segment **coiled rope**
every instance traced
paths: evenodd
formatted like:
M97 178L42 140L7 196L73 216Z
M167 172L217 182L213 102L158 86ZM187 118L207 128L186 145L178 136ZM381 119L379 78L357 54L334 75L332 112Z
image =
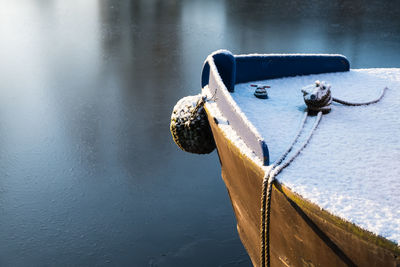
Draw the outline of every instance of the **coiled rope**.
M330 104L332 100L341 104L349 106L357 106L373 104L379 102L383 97L387 88L386 86L381 92L378 98L367 102L356 103L342 100L329 96L330 100L323 99L324 104L321 105L321 100L318 104L318 99L316 99L315 103L306 102L308 108L304 113L299 129L291 144L287 150L279 157L277 161L270 166L263 179L262 186L261 213L261 241L262 239L261 248L261 266L266 267L264 266L270 267L270 224L271 200L272 186L276 176L285 168L290 165L301 152L306 147L319 124L323 113ZM292 150L300 137L304 129L305 123L309 114L309 110L319 112L313 126L306 139L295 153L288 159L284 162L288 155Z

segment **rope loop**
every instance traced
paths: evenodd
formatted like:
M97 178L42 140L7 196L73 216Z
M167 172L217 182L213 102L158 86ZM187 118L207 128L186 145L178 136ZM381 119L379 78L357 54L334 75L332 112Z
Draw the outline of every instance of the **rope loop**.
M308 111L306 111L302 120L301 125L293 141L290 146L280 157L275 164L271 165L271 167L264 177L262 187L262 206L261 210L262 220L261 238L262 242L261 247L261 267L270 266L270 222L271 204L271 200L272 186L276 176L293 161L308 144L320 121L322 116L322 111L319 112L312 128L309 134L306 139L294 154L288 159L284 162L288 155L292 150L300 137L305 125L306 120L308 115Z
M325 82L315 81L315 84L302 88L303 96L305 102L307 106L307 110L305 112L299 129L288 149L283 153L274 164L270 165L263 179L262 186L261 211L261 262L261 266L266 267L264 266L270 267L270 223L272 187L276 176L285 168L289 166L307 145L319 124L323 114L330 112L332 101L349 106L357 106L373 104L379 102L383 97L387 88L386 86L377 98L367 102L362 102L358 103L341 100L333 97L330 90L331 86ZM318 112L313 126L305 140L297 150L293 153L291 157L287 159L288 155L293 149L303 131L308 115L314 112Z

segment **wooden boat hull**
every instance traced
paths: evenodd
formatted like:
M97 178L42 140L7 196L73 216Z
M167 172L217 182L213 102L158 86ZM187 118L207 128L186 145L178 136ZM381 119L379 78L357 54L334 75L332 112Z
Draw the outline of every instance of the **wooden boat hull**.
M378 236L327 212L293 192L282 184L275 182L272 193L271 209L270 244L271 266L400 266L400 248L394 243L384 238ZM237 227L241 240L249 254L254 266L260 266L261 240L261 208L262 182L264 175L264 169L242 153L240 149L229 139L206 107L206 110L217 148L222 170L222 177L228 190L237 221ZM228 80L233 77L244 80L244 78L230 70L226 74L217 66L212 66L212 61L206 61L202 77L202 86L207 86L217 94L217 103L222 112L232 117L227 118L235 130L242 131L245 138L252 138L251 129L246 129L240 117L232 114L228 101L223 102L224 95L219 93L220 87L233 88L235 82ZM264 160L264 165L268 164L268 150L263 142L256 141L250 142ZM327 65L327 71L345 71L350 67L340 57L335 59L336 63L343 64L338 70ZM222 65L230 64L231 59L222 58ZM257 57L256 62L262 62ZM316 71L311 67L310 72ZM245 64L249 64L247 58ZM268 64L272 61L268 59ZM227 83L224 79L228 79Z
M271 266L400 266L400 250L396 245L383 238L374 235L321 209L317 206L303 199L282 184L276 183L273 188L271 207ZM228 190L237 221L237 227L241 240L249 254L254 266L260 266L261 222L261 213L260 209L262 184L264 171L252 161L244 155L240 151L224 134L213 119L209 117L210 124L215 140L221 164L222 176Z

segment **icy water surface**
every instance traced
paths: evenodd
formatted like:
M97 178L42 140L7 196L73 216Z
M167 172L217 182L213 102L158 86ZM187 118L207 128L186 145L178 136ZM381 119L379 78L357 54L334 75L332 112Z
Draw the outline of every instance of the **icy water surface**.
M186 1L144 0L122 1L12 1L0 0L0 266L104 266L247 266L251 263L237 235L234 215L220 173L219 161L215 152L206 157L183 153L173 144L169 131L169 117L173 106L180 97L199 92L202 62L208 54L217 49L226 48L235 53L284 53L289 52L342 53L348 57L353 67L400 67L400 33L399 4L376 1L312 1L305 5L298 1Z

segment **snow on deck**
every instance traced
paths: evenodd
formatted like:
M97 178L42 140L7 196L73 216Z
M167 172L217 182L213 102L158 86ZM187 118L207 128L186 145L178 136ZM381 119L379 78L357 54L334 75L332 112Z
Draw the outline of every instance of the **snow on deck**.
M353 102L362 102L377 98L384 86L389 88L380 102L366 106L349 107L334 102L330 113L323 116L321 122L309 144L290 166L285 169L276 178L297 193L326 210L367 230L400 244L400 69L359 69L348 72L301 76L240 84L236 85L232 97L265 139L270 151L270 162L273 163L290 144L299 126L305 107L300 89L304 86L311 84L316 80L326 81L332 86L331 90L334 97ZM254 97L254 88L249 84L269 85L269 99L263 100ZM309 116L303 136L305 136L316 118Z

